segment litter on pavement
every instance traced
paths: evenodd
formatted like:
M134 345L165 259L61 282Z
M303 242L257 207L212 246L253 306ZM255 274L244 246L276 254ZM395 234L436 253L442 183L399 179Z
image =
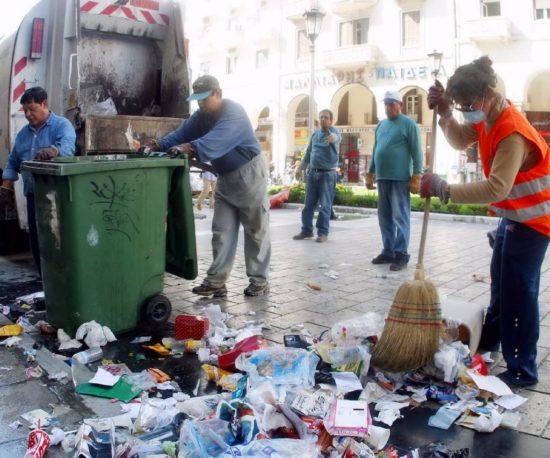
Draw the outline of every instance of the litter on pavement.
M120 413L112 417L85 419L76 431L62 431L50 413L38 408L24 414L10 425L14 429L24 425L30 429L27 456L39 458L49 448L57 447L76 456L197 458L247 456L262 457L346 458L430 456L469 456L468 449L452 450L440 442L407 451L395 447L390 440L392 427L406 415L407 410L428 403L440 405L426 423L428 427L443 429L463 427L489 433L500 427L516 428L521 419L516 409L528 400L514 393L499 378L488 375L485 359L480 354L471 355L468 346L458 340L454 332L443 332L439 348L431 363L413 372L388 373L371 366L371 354L384 327L384 316L371 312L334 324L329 331L313 338L303 327L284 337L284 345L272 344L262 334L262 324L247 321L242 328L234 329L226 325L230 316L216 304L208 304L199 315L176 316L174 336L165 336L159 342L149 335L131 340L134 358L151 362L151 367L141 372L132 372L127 365L103 359L102 348L117 339L107 327L93 321L80 326L74 338L58 329L59 352L74 354L65 358L70 367L75 391L78 395L109 398L120 405ZM165 364L162 370L154 366L157 359L179 361L182 357L199 359L204 374L191 382L195 389L185 394ZM2 345L22 332L40 332L29 322L4 330ZM45 373L35 361L28 369L28 377L40 377ZM199 394L202 382L216 384L212 394ZM458 325L450 320L444 324L451 331ZM20 344L12 339L12 352ZM88 348L82 351L82 340Z

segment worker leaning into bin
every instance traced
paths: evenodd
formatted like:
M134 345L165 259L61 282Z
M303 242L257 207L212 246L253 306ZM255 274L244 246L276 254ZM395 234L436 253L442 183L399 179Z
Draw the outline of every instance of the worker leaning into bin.
M199 109L177 129L159 140L152 140L151 147L175 155L181 153L197 156L202 163L210 162L218 174L212 230L213 260L201 285L194 287L192 291L196 294L204 296L224 297L227 293L226 282L231 272L235 257L240 224L244 228L244 253L247 273L250 283L243 292L247 296L256 296L265 294L269 292L268 275L271 251L267 189L267 174L260 148L249 119L243 107L232 100L224 99L218 80L209 74L198 78L193 84L193 93L187 100L197 100Z
M14 183L18 178L22 162L30 160L49 160L58 156L74 156L76 135L73 125L66 118L57 115L49 110L47 93L42 87L32 87L25 91L20 100L25 117L29 123L18 132L2 176L2 185L0 191L0 208L12 204L14 197ZM39 274L41 274L40 257L38 242L33 181L32 174L28 172L22 172L24 191L27 202L27 211L28 227L31 249Z

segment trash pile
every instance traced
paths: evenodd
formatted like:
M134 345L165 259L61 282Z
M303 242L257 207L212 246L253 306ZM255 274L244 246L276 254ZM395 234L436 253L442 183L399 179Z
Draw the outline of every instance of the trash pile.
M429 427L444 429L457 425L483 432L491 432L500 426L516 428L521 416L514 410L527 400L513 392L499 378L488 375L488 355L471 355L468 347L456 339L456 323L448 322L440 347L431 364L416 371L407 373L388 373L371 366L371 354L384 325L383 317L371 312L337 324L315 339L305 331L284 336L284 345L275 345L263 337L261 324L250 323L238 330L227 327L228 316L216 303L203 307L201 315L179 315L175 322L175 336L153 343L148 335L130 342L164 358L196 357L201 362L205 378L218 386L211 394L200 394L200 377L192 393L184 393L168 371L152 367L137 373L130 371L126 364L102 360L102 348L116 339L108 328L94 322L83 323L73 339L58 328L57 335L61 349L77 351L67 362L77 394L107 398L120 403L120 413L114 417L86 419L76 431L66 432L50 425L51 416L40 408L22 415L30 426L27 457L40 458L48 448L59 447L77 457L158 458L261 457L338 458L471 456L468 449L450 450L444 443L432 443L413 450L404 450L391 444L391 426L402 419L408 409L435 402L440 406L429 419ZM18 337L30 327L23 314L17 324L0 327L1 345L16 346ZM88 348L82 352L82 340ZM19 421L11 427L21 427Z

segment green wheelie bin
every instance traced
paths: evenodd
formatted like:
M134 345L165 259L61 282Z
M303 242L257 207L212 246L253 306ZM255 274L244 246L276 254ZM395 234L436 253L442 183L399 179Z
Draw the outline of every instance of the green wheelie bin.
M133 329L140 323L152 328L167 321L171 313L171 305L167 297L162 295L164 271L192 280L197 276L196 244L188 161L186 157L175 159L164 157L127 157L122 154L65 158L48 161L31 161L23 163L23 170L33 172L38 232L47 315L51 324L73 334L82 323L93 320L117 333Z

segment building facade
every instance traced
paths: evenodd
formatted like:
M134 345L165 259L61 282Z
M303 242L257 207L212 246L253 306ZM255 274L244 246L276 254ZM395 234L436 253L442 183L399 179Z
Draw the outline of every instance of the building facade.
M432 59L427 55L436 50L443 54L440 78L444 83L457 67L483 55L490 56L498 76L498 87L545 134L550 136L550 62L544 58L550 50L550 0L223 0L185 0L192 78L208 72L219 78L225 96L241 103L248 112L265 155L279 175L303 153L308 141L308 121L312 55L305 28L304 11L317 7L325 14L320 33L315 42L314 65L314 113L326 107L333 111L336 125L344 133L340 152L344 181L354 184L362 182L363 173L372 153L376 124L385 116L382 98L386 90L397 90L403 95L403 111L419 124L426 161L432 149L432 112L427 105L427 90L432 83ZM453 181L478 179L479 171L475 146L466 152L453 151L441 135L437 137L436 171Z

